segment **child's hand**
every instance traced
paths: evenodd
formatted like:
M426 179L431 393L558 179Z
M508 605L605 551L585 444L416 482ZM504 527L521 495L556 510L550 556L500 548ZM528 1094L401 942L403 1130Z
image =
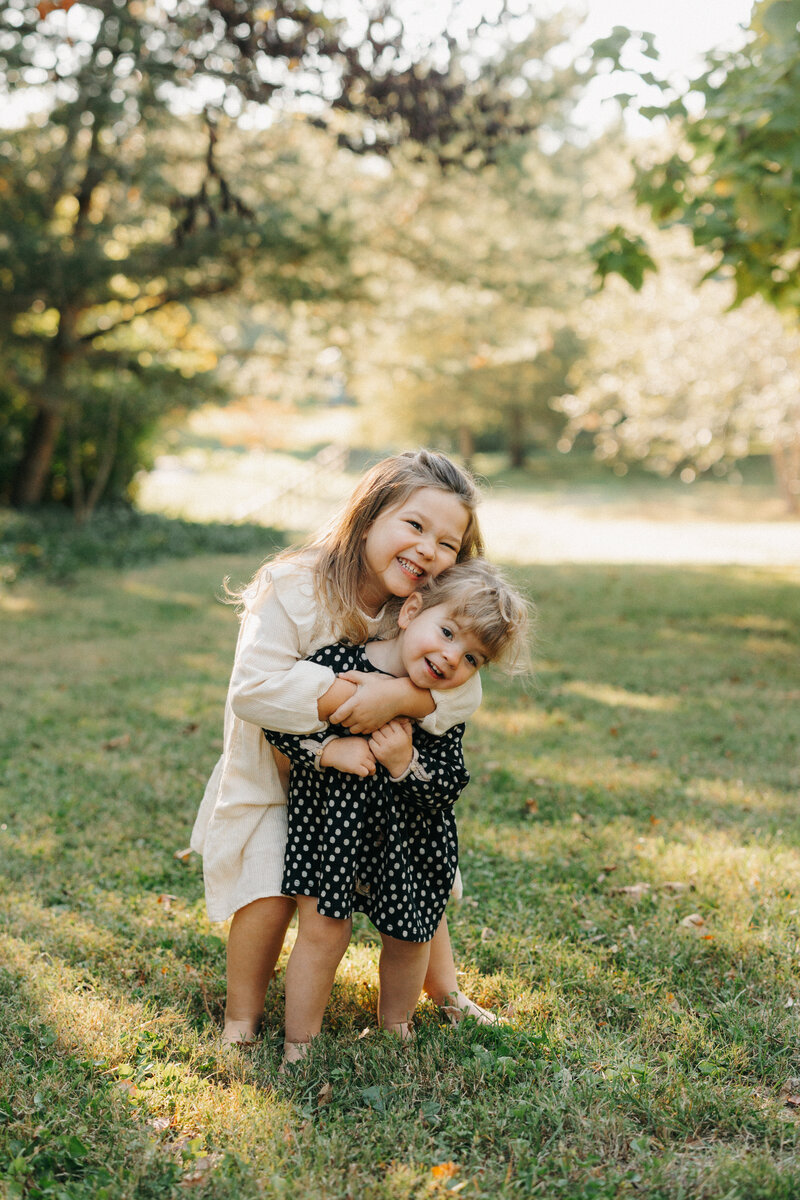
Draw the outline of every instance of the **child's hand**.
M421 718L433 709L434 704L429 691L415 687L408 678L393 678L369 672L350 671L341 674L337 679L357 685L354 695L343 702L329 717L331 723L345 726L353 734L370 734L400 715Z
M365 737L343 737L333 739L324 746L320 761L321 766L364 777L374 775L376 768L376 760Z
M369 740L369 747L377 761L384 765L393 777L401 776L411 763L413 752L411 721L405 718L399 718L389 722L374 732Z

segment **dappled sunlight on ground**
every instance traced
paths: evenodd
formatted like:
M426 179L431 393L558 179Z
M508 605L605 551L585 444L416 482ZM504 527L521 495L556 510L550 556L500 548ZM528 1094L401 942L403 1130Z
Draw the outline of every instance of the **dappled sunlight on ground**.
M173 605L181 605L192 608L204 608L207 602L206 598L195 593L183 592L161 588L147 582L139 575L126 575L121 578L120 585L121 589L129 594L143 598Z
M55 960L12 938L3 938L4 964L25 979L23 1003L58 1036L49 1052L77 1054L94 1067L95 1088L113 1088L120 1101L142 1124L163 1113L169 1113L167 1140L185 1134L197 1136L198 1126L206 1136L234 1143L238 1131L281 1137L291 1114L291 1103L278 1097L271 1087L254 1088L251 1066L246 1056L231 1053L223 1064L209 1056L219 1050L216 1028L209 1039L192 1034L181 1008L159 1004L157 1013L147 1004L106 993L87 983L85 971ZM183 1061L164 1060L166 1045L173 1040Z
M478 512L490 557L512 563L610 563L788 565L800 563L800 521L785 520L778 497L749 499L723 486L642 497L634 488L620 492L618 482L615 488L537 490L497 486L488 490ZM154 470L139 479L139 502L144 511L160 511L197 520L256 521L281 527L302 535L322 525L352 492L359 475L338 470L315 472L309 463L287 454L252 451L246 453L232 451L193 451L159 460Z
M580 696L611 707L626 707L649 711L676 712L680 706L680 700L676 697L652 695L632 692L626 689L600 684L596 684L578 680L574 680L564 684L555 690L561 693L568 693Z
M793 634L794 628L790 620L772 618L765 614L751 613L743 615L732 615L722 614L711 618L711 625L748 632L767 633L773 633L780 636Z
M39 611L39 607L31 597L5 591L0 588L0 611L13 615L34 615Z
M551 724L553 719L552 715L542 710L530 710L513 712L509 710L494 711L486 709L480 709L473 716L470 723L478 728L516 734L521 733L531 733L541 731Z
M554 510L535 498L517 497L501 500L490 496L481 507L481 521L490 557L514 563L566 563L739 564L788 565L800 563L800 522L721 522L621 518L600 513L583 515L570 500Z
M549 780L552 784L565 785L577 788L589 788L599 786L612 793L619 789L635 789L643 793L643 797L672 780L672 771L668 768L631 761L625 762L612 755L593 755L589 758L576 755L561 755L544 752L536 755L535 763L528 769L536 771L534 781L540 779Z
M689 799L695 799L721 806L730 806L742 813L747 813L753 808L779 814L794 804L794 798L785 791L767 786L753 785L746 785L742 779L728 780L717 777L700 778L695 776L686 786L686 794Z

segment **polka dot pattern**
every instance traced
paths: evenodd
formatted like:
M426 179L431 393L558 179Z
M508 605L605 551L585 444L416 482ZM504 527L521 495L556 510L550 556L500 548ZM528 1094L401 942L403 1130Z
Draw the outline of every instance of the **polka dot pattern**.
M374 776L365 779L330 769L317 771L308 742L323 741L332 734L347 736L348 730L333 725L318 734L298 736L264 731L268 741L286 754L292 762L288 806L288 834L282 889L285 894L315 896L320 914L342 919L356 910L364 912L379 931L399 939L417 942L429 941L439 924L453 883L458 859L458 844L453 805L470 778L464 766L462 750L463 723L436 737L415 726L412 739L422 769L394 782L380 763ZM319 649L309 660L331 667L337 674L348 670L375 671L362 648L337 644Z

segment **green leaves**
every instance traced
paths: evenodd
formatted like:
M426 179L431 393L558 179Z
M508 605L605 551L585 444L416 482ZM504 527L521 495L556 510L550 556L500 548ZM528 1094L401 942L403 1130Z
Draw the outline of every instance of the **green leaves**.
M766 32L777 41L784 42L797 38L800 21L800 0L776 0L766 10L763 17L763 25Z
M641 290L646 272L656 270L656 266L647 249L646 244L640 236L628 234L621 226L617 225L595 241L587 248L595 264L595 269L602 283L612 272L621 275L637 291Z

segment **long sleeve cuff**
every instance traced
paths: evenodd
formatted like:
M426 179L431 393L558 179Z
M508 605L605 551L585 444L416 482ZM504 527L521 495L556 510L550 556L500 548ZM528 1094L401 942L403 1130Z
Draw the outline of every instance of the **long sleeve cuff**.
M426 783L430 781L431 778L422 765L420 761L417 749L413 747L411 761L403 773L397 776L390 776L391 781L395 783L403 781L410 776Z

